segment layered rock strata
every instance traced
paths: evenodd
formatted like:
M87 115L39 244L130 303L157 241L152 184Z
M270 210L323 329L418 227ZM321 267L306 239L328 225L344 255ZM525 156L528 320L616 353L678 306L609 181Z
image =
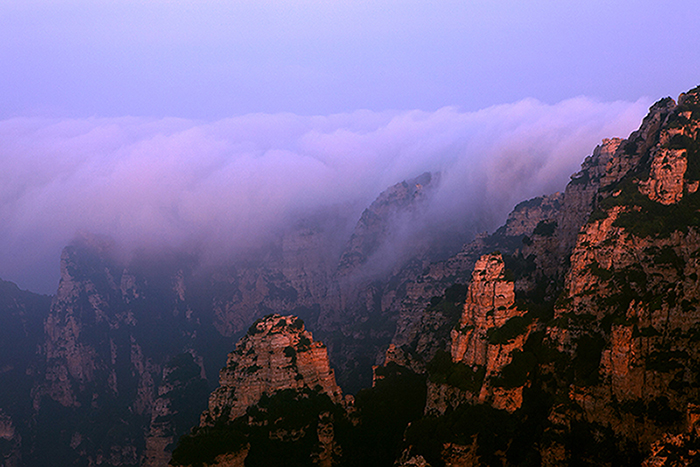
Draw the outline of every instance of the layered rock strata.
M509 361L490 378L485 376L489 350L499 327L490 324L491 339L478 338L479 328L488 328L473 315L464 314L453 330L451 366L438 354L426 367L430 376L427 407L453 434L441 437L441 449L411 446L411 452L429 462L479 464L494 462L516 463L525 457L545 465L565 465L580 461L592 465L690 465L698 461L697 416L700 319L700 241L700 147L697 130L700 125L700 87L680 96L677 105L670 97L655 103L639 129L626 138L605 140L584 163L567 187L558 211L542 222L503 258L514 284L516 303L528 313L507 321L533 318L515 333L509 332ZM476 311L473 290L497 290L496 280L482 281L474 275L465 302ZM520 396L510 407L495 397L480 397L490 384ZM488 440L484 434L492 429L487 421L518 427L515 431L496 429ZM416 426L406 435L414 441L430 435ZM420 320L426 324L436 308L431 304ZM392 347L388 359L400 360L401 350ZM479 413L487 422L458 418ZM488 303L502 293L480 294ZM469 436L474 436L475 450L469 450ZM506 439L497 449L494 436ZM530 437L528 430L544 434L538 438ZM505 419L498 408L510 413ZM527 451L535 442L539 449Z
M300 313L330 345L347 382L364 382L377 350L387 345L396 322L396 331L385 360L426 374L416 375L417 387L427 378L426 419L414 419L406 434L413 444L404 461L453 465L499 463L561 465L578 461L593 465L620 464L674 465L697 458L696 408L700 395L700 286L700 158L698 139L700 123L700 88L678 98L658 101L630 138L603 140L562 193L521 203L495 234L480 236L449 259L432 263L433 236L424 237L389 267L379 260L407 236L395 227L403 220L419 218L433 180L410 180L384 191L357 222L355 232L343 250L351 229L327 227L340 219L303 223L273 240L274 245L250 261L197 277L177 260L149 274L150 265L126 266L110 258L108 244L88 238L67 248L62 257L60 285L50 311L36 316L19 295L0 284L12 299L3 303L0 363L0 448L6 463L41 465L132 464L144 462L162 466L174 439L181 433L182 393L202 384L206 368L219 364L230 344L255 318L273 311ZM202 421L201 432L247 417L252 457L266 447L308 439L318 465L332 465L339 456L338 432L340 391L328 363L328 354L294 318L274 315L257 322L230 357ZM295 404L303 408L313 400L318 404L311 421L277 425L276 409ZM249 449L244 442L237 454L225 453L219 463L243 463ZM186 366L167 366L182 351L192 358ZM15 404L16 395L32 393L25 404ZM351 456L352 440L344 440L344 454ZM270 429L255 439L256 429L264 425ZM420 443L435 432L444 438Z

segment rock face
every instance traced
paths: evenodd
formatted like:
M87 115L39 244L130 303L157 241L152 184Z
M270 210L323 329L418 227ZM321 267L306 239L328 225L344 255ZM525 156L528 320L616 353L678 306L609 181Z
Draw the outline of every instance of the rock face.
M700 87L679 97L656 102L639 128L626 139L605 139L582 164L563 192L519 203L500 229L453 250L416 226L402 230L403 220L419 221L438 177L429 174L389 187L365 210L356 223L340 210L300 220L290 231L272 234L270 245L225 268L205 269L193 255L166 253L155 260L140 254L129 260L116 259L107 240L86 236L63 250L59 288L53 299L23 292L0 281L0 456L5 465L167 465L175 441L193 425L197 428L182 439L174 465L269 465L274 458L320 465L470 465L681 465L697 461L697 405L700 398L700 171ZM220 387L209 396L208 378L220 369L233 341L242 337L220 374ZM343 401L329 357L341 383L357 394L354 405ZM314 341L301 320L285 314L298 314L329 347Z
M699 123L693 119L693 107L697 105L695 92L679 97L679 108L671 110L658 135L658 143L650 148L649 154L651 161L648 179L639 181L639 191L648 196L650 200L666 205L677 203L683 198L684 193L694 193L697 189L697 184L693 177L685 177L688 166L688 152L694 149L689 146L690 141L697 140Z
M700 249L698 217L699 201L693 189L698 178L697 103L694 97L677 106L666 100L654 106L648 120L659 122L653 134L643 138L638 131L617 152L638 154L621 157L640 161L626 175L599 191L600 201L594 214L579 233L555 316L563 324L546 329L550 340L562 352L575 357L587 353L590 360L577 373L569 397L588 423L612 427L619 436L632 440L645 451L667 430L682 432L686 407L700 395L694 385L696 362L699 357L693 336L700 323L697 253Z
M165 465L175 439L192 425L179 419L186 410L177 402L199 382L172 380L171 363L187 353L198 362L203 380L217 372L230 349L230 341L243 335L252 321L273 311L297 313L324 336L349 388L354 391L371 382L371 369L379 349L387 344L395 327L391 314L403 297L396 290L412 279L421 262L390 272L391 279L360 271L404 233L397 230L397 221L417 214L433 176L428 174L397 185L384 192L355 226L355 240L348 242L354 221L343 206L300 219L288 230L273 234L268 245L248 257L236 259L230 266L212 269L197 264L197 255L180 252L140 252L131 259L118 256L110 240L86 234L64 249L61 258L61 280L54 298L25 293L8 283L0 283L0 349L0 407L13 423L17 434L10 450L30 465L76 464L85 461L95 463ZM367 256L354 267L351 280L342 286L336 279L341 257L356 248ZM300 355L301 366L319 351L315 348ZM103 413L121 420L118 431ZM200 394L195 405L206 402L207 396Z
M331 277L337 267L337 263L348 222L344 214L331 210L299 220L288 230L274 237L267 246L244 260L235 262L229 267L214 271L201 290L193 293L204 293L213 307L215 328L222 336L239 337L247 329L251 322L273 310L282 313L294 311L299 314L306 310L305 318L315 320L329 309L337 309L340 302L337 289Z
M328 346L331 360L337 369L339 383L353 393L371 383L371 366L394 332L395 316L405 296L405 289L434 254L432 237L419 235L417 230L405 226L419 225L432 189L438 182L438 175L426 173L416 178L400 182L384 191L365 209L357 220L348 218L348 209L333 209L299 220L290 230L281 233L253 259L236 263L234 267L216 272L206 287L213 298L214 326L221 335L234 338L240 336L252 321L271 312L292 313L301 317Z
M135 431L140 424L139 417L149 412L153 397L154 383L133 333L136 322L133 313L122 313L117 304L120 300L119 274L104 262L104 255L110 245L90 237L85 242L65 249L61 259L61 281L44 326L46 338L44 346L46 365L44 379L34 391L34 406L40 417L51 418L59 412L64 412L64 417L50 426L38 426L38 432L53 435L49 445L55 451L50 454L42 448L37 450L37 456L48 456L34 461L40 465L49 462L49 455L62 462L71 463L83 456L97 462L101 460L117 465L139 463ZM99 426L75 423L76 419L87 418L90 412L112 410L124 403L132 405L132 417L122 418L125 436L112 439L105 444L94 442L102 430L110 430L106 425ZM70 444L61 447L61 436L70 436Z
M650 200L666 205L677 203L682 199L685 185L684 180L684 176L687 168L686 149L675 149L659 148L652 160L651 171L648 179L640 183L640 192L647 195Z
M568 251L574 246L579 230L593 211L595 198L601 186L606 186L618 179L620 175L624 175L630 168L632 164L628 157L616 156L616 152L624 140L618 138L603 140L602 144L595 148L593 154L585 159L579 172L571 176L571 182L567 185L561 209L556 219L559 232L559 243L562 252Z
M98 237L86 236L63 250L61 261L61 279L44 324L44 337L41 355L43 369L31 392L36 423L32 428L33 435L25 457L29 465L71 465L83 462L113 465L134 465L142 463L146 454L148 465L166 465L170 454L163 441L159 454L152 443L155 435L177 438L191 426L199 413L175 423L158 418L164 414L153 409L173 384L166 370L170 360L192 344L192 330L197 326L188 317L181 298L184 293L181 270L166 278L163 285L154 279L152 287L148 283L153 277L135 264L133 271L113 259L110 241ZM204 382L198 396L195 392L190 395L203 401L209 390ZM149 422L153 424L148 442L144 443L144 432L148 432ZM201 368L196 365L198 377Z
M481 388L476 401L482 403L487 401L496 408L511 412L519 408L522 402L522 386L509 390L491 384L505 366L511 363L513 350L522 348L529 334L530 320L524 317L526 310L520 310L515 305L515 283L505 278L505 264L500 254L484 255L475 265L461 318L456 329L452 331L451 357L454 363L462 363L472 368L483 368L485 383Z
M142 464L143 467L155 467L167 465L171 459L172 447L177 441L180 435L187 432L191 427L193 420L197 420L201 412L205 407L205 400L209 394L207 382L203 377L202 367L198 364L190 353L183 353L170 360L163 370L162 381L158 388L158 396L154 401Z
M20 290L17 286L9 282L0 281L0 463L9 466L22 466L24 452L31 443L26 441L31 437L31 418L33 411L31 400L31 389L41 368L41 360L38 353L43 340L42 323L48 314L51 298Z
M229 355L226 365L220 372L220 386L210 395L208 409L202 413L200 424L191 434L183 438L173 456L173 465L186 465L201 464L221 466L244 465L266 465L270 462L279 463L282 459L277 450L294 451L285 458L290 465L298 465L300 455L304 465L333 466L343 452L335 436L335 423L344 421L346 415L341 405L342 395L329 364L326 347L321 343L315 342L300 318L275 314L257 320Z
M509 255L523 247L523 241L527 241L537 231L558 225L557 221L561 215L561 208L565 195L559 193L549 196L543 196L519 203L509 215L505 225L489 236L483 234L464 246L460 252L444 261L430 263L411 281L406 284L406 292L401 304L395 333L384 360L406 366L418 372L425 372L427 363L434 357L436 352L450 345L452 329L461 318L466 289L460 286L469 282L476 263L485 254L497 250Z
M700 87L680 96L678 103L666 98L653 105L640 128L627 139L604 140L573 177L557 207L535 226L521 220L522 244L501 255L484 255L476 264L465 300L464 314L453 324L450 361L438 352L424 367L429 376L426 412L437 417L426 431L416 422L406 431L411 457L432 463L466 465L538 463L563 466L577 461L592 465L692 465L697 459L698 356L697 335L700 324L700 240L700 144L697 130L700 123ZM387 359L420 370L411 354L410 344L390 347ZM448 294L434 302L413 322L425 327L439 315L445 323L446 314L437 310ZM426 443L425 438L442 429L449 433ZM494 241L496 234L481 240L482 245Z
M531 236L540 222L554 218L560 214L565 195L561 193L556 193L552 195L538 197L519 203L508 216L505 224L500 230L504 237L518 237L524 235ZM606 140L604 144L608 143L611 140Z
M452 331L451 355L454 362L463 362L469 365L485 366L490 362L489 355L489 341L487 335L489 330L501 327L513 317L521 316L525 313L515 308L515 295L514 282L505 280L505 265L501 254L493 254L484 256L478 260L474 268L464 307L464 311L456 329Z
M313 341L311 333L305 330L303 322L294 316L271 315L257 321L229 355L226 365L220 374L220 387L215 390L210 397L208 410L202 414L201 426L210 426L222 417L226 420L231 421L244 414L247 408L257 403L264 394L270 396L279 391L286 389L300 390L306 388L318 391L329 396L333 402L339 403L342 397L341 390L336 384L334 372L330 367L326 347L321 343Z

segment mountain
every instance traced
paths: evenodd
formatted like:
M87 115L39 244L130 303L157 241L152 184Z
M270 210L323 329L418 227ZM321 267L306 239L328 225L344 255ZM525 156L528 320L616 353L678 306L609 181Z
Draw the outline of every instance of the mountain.
M324 465L626 465L665 466L693 465L699 461L700 350L700 288L698 278L700 251L700 141L700 86L680 96L677 103L668 98L655 103L639 129L625 139L606 139L584 162L563 193L529 200L517 206L504 226L491 235L479 237L449 259L430 263L407 285L396 329L382 366L375 367L373 387L359 392L353 405L334 409L333 430L338 447L336 459L312 462ZM242 437L251 453L263 441L244 433ZM248 420L258 409L255 404L247 408ZM280 421L292 416L283 410L276 415ZM397 407L398 394L409 397ZM309 397L299 390L289 397ZM218 428L224 432L232 427L226 422ZM282 394L269 389L267 397ZM373 453L364 459L358 452Z
M213 465L241 465L253 462L263 465L308 463L311 457L323 465L332 465L338 447L333 434L334 413L341 414L343 399L328 360L326 347L314 340L299 318L274 314L256 321L229 355L226 365L220 373L220 386L210 395L208 408L202 415L199 428L183 438L173 456L173 464L179 465L205 461Z
M448 348L426 364L429 378L425 418L408 429L406 437L410 453L436 465L478 462L608 465L685 465L694 458L698 369L695 331L700 315L697 284L700 216L698 130L700 123L700 87L680 96L678 104L667 98L655 104L639 129L626 140L607 140L587 159L567 187L557 214L539 222L531 234L524 237L520 248L482 256L474 269L462 312L451 331ZM429 442L424 437L447 426L453 429ZM469 414L482 413L480 422L468 423ZM427 308L422 323L440 311Z
M700 87L673 99L665 98L653 105L638 130L625 139L606 139L587 157L564 191L518 203L502 227L464 243L467 232L440 232L426 220L440 174L423 174L387 188L357 217L344 207L332 207L297 219L284 230L269 233L267 244L217 264L193 251L139 251L128 258L107 238L84 233L62 251L60 284L54 297L39 296L0 281L0 458L6 466L137 465L164 466L172 459L178 465L507 465L690 465L698 455L698 416L700 404L700 285L700 160L698 134L700 123Z
M332 208L296 220L288 229L274 234L268 245L230 262L214 265L199 256L197 251L140 251L126 258L110 238L84 233L63 249L60 262L61 277L54 297L37 296L2 281L0 289L0 314L2 390L0 394L1 451L7 465L166 465L178 438L197 422L233 342L245 334L250 322L274 312L295 314L303 317L329 344L332 364L343 372L340 381L351 393L371 384L373 363L393 332L393 318L383 298L396 288L388 280L403 273L416 256L426 257L426 252L400 254L388 247L407 233L399 228L405 219L419 216L434 176L428 173L386 189L353 223L344 208ZM363 258L350 273L346 259L356 250L364 252Z

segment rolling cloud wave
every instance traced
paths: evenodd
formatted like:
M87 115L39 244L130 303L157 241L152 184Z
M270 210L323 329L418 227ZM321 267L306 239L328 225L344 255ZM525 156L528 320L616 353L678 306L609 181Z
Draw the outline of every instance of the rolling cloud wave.
M441 172L441 182L430 210L435 219L465 218L475 230L494 229L519 200L563 189L569 177L603 137L625 136L638 127L649 101L603 103L578 97L551 106L532 99L470 113L447 107L434 112L377 112L365 111L325 116L300 116L292 114L253 114L210 122L175 119L119 118L59 119L17 118L0 122L0 278L17 282L22 287L47 293L56 289L59 252L79 230L110 235L126 248L165 245L176 247L196 240L209 249L231 252L294 218L329 206L344 206L356 216L386 187L426 171Z

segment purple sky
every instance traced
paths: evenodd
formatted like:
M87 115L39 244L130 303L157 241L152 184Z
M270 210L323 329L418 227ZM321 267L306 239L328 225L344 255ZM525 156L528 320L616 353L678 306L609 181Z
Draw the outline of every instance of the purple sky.
M697 27L700 22L700 3L695 0L650 1L646 0L588 0L575 2L544 0L148 0L0 0L0 118L22 115L86 117L137 116L214 119L254 112L289 112L306 115L372 110L434 110L449 105L468 111L531 97L550 104L581 95L604 101L674 96L700 82L700 56Z
M427 170L444 172L432 211L474 220L474 228L491 229L501 223L512 206L525 198L560 190L602 137L626 136L637 127L651 102L700 84L700 50L696 25L700 24L700 1L598 1L428 1L119 0L0 1L0 278L49 294L56 288L60 250L79 230L107 234L130 248L144 243L177 246L197 237L215 251L233 250L295 215L332 205L364 206L388 186Z

